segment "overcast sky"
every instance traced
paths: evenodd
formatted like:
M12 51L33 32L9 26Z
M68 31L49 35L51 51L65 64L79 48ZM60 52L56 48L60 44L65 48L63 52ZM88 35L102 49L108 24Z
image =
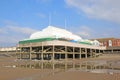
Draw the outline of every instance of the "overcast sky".
M1 0L0 3L0 47L10 46L14 46L19 42L17 41L22 40L28 38L33 33L41 30L49 25L49 15L51 16L51 21L50 19L51 24L50 25L55 26L60 28L64 28L86 39L97 38L113 37L120 38L120 0ZM66 22L66 28L65 25L65 20Z

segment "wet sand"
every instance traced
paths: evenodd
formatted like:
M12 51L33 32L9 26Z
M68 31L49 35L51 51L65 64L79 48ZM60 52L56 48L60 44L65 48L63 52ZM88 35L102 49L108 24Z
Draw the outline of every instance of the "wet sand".
M88 71L84 71L69 69L65 70L57 69L51 70L53 69L41 69L31 68L17 67L16 65L25 63L25 62L23 61L19 61L15 59L17 58L13 57L0 57L0 80L120 80L120 73L92 73ZM119 64L120 56L116 55L112 55L108 56L109 55L104 55L102 56L101 56L97 58L87 59L77 60L71 61L73 60L68 60L71 62L75 62L75 63L87 61L118 61ZM120 68L119 65L120 64L116 65L119 69ZM26 65L27 63L26 61L26 63Z

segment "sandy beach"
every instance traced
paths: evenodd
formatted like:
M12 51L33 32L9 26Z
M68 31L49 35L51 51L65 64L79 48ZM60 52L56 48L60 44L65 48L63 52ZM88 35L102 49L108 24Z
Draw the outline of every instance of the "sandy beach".
M97 58L84 59L78 60L73 60L75 61L70 60L70 62L75 63L89 62L92 61L94 62L99 61L97 62L101 61L114 62L114 65L113 63L111 64L113 69L116 69L114 70L119 72L111 72L113 71L108 72L105 67L105 69L93 69L90 71L81 69L76 66L78 65L72 65L73 68L74 66L75 68L62 69L58 68L49 68L49 66L53 65L51 64L50 63L48 67L47 64L42 63L45 67L43 69L38 67L42 66L40 61L37 61L37 63L40 63L40 66L32 64L35 63L36 63L36 61L31 61L33 62L27 61L21 60L21 61L16 59L15 57L6 57L0 56L0 80L120 80L120 72L119 74L120 67L119 62L120 64L119 59L120 61L120 55L105 55L101 56ZM70 64L69 66L66 67L71 67L72 66ZM58 63L56 66L57 67L59 67ZM27 64L26 67L23 65ZM32 65L29 64L31 63ZM97 66L96 68L98 68ZM31 66L33 67L30 67Z

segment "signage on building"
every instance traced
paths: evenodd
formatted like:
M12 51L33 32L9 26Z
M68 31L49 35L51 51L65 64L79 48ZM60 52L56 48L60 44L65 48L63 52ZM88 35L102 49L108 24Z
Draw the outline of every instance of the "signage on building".
M108 42L109 47L110 46L112 46L112 41L110 39Z

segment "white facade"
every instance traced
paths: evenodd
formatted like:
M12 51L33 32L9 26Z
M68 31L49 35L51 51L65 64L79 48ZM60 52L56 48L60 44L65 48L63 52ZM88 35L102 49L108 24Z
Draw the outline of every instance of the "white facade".
M79 36L72 33L64 29L53 27L55 26L49 26L41 31L36 32L31 35L30 38L31 39L45 38L63 38L69 40L73 40L77 42L80 42L89 43L95 46L100 46L100 42L96 40L92 41L87 39L83 39Z
M79 41L77 40L82 40L82 38L81 37L74 34L64 29L57 28L52 26L48 26L48 27L44 29L41 31L33 33L30 37L30 39L43 38L51 37L52 38L63 38L73 40Z

